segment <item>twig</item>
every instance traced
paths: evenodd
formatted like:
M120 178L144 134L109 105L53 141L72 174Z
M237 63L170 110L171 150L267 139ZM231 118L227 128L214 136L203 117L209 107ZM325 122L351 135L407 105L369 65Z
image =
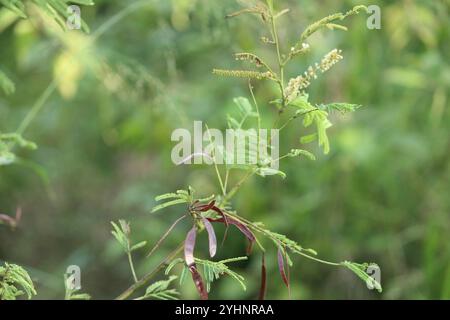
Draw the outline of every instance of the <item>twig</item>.
M183 250L184 246L184 241L174 250L163 260L152 270L134 284L127 289L116 298L116 300L124 300L128 298L137 290L141 288L147 284L155 275L167 265Z

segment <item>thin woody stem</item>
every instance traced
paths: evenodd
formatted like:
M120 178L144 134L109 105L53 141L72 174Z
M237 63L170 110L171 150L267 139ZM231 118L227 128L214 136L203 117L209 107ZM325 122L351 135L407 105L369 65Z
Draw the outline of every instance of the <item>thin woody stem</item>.
M156 244L148 254L147 257L148 258L159 248L162 243L167 237L170 233L175 227L178 223L179 222L185 218L186 218L186 215L183 215L175 221L163 235L158 241Z
M278 130L280 131L284 129L289 123L297 118L305 115L312 112L320 110L318 108L314 108L314 109L309 110L299 113L297 113L290 117Z
M116 298L116 300L124 300L128 298L136 291L146 285L149 281L155 277L157 273L170 263L178 254L180 254L184 247L184 241L164 259L152 270L134 284L127 289Z
M138 280L134 266L133 260L131 255L131 251L129 250L127 253L129 263L133 278L133 279L135 283L139 281Z

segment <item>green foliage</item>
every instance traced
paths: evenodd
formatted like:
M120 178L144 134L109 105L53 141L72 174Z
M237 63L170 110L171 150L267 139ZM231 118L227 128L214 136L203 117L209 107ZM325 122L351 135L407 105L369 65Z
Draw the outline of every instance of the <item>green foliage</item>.
M202 260L204 259L195 258L195 263L203 267L203 271L204 279L206 283L206 287L208 292L210 291L211 285L214 281L225 275L229 276L239 283L243 290L246 290L246 286L244 282L244 277L230 269L227 264L240 261L244 261L248 259L247 257L236 257L218 261ZM178 258L172 261L166 268L165 273L167 275L171 272L174 266L180 263L183 263L183 268L180 275L180 285L184 285L183 284L189 271L187 267L184 263L184 259Z
M333 22L357 13L362 9L368 10L365 6L358 6L344 14L340 13L326 17L309 26L301 35L300 42L293 46L290 53L287 57L281 53L275 20L288 11L275 12L272 1L267 1L267 6L261 3L234 13L227 17L234 17L246 13L257 13L261 16L263 23L268 29L272 36L271 43L275 44L274 51L276 51L279 72L274 72L267 62L254 53L248 52L237 54L236 60L249 61L258 67L265 67L267 71L263 72L246 70L213 69L213 75L248 78L250 93L257 111L255 113L251 104L248 99L240 97L233 100L239 109L241 117L239 121L229 115L227 117L229 129L242 129L245 121L250 117L256 117L259 130L261 126L261 117L250 79L258 80L267 79L275 82L279 88L279 97L273 100L278 107L279 117L289 107L294 108L295 114L278 129L284 129L290 122L298 117L303 116L303 125L306 129L315 123L316 132L300 139L304 142L310 142L317 139L319 147L322 147L325 154L329 153L330 147L327 130L332 125L328 118L330 110L336 110L342 113L356 110L357 105L337 103L327 105L313 106L309 101L309 95L302 91L308 88L311 81L317 78L318 71L324 73L343 58L340 50L335 49L331 51L314 67L310 67L300 76L291 79L286 88L284 81L284 70L290 59L298 53L303 53L309 46L304 44L305 40L315 32L323 27L327 27L331 29L347 29ZM216 159L216 152L220 153L226 160L228 156L225 150L215 148L213 159L215 170L224 198L223 202L227 204L248 177L255 173L260 176L278 175L285 179L286 173L268 166L271 162L302 155L314 161L316 157L311 153L302 149L293 149L286 155L277 159L258 159L257 164L240 166L248 174L227 194L227 184L230 171L233 167L227 164L224 183ZM340 264L316 258L315 250L302 248L299 244L283 235L270 231L235 214L231 214L228 208L222 208L228 215L246 227L262 234L274 242L277 248L282 247L289 265L293 263L285 250L289 249L293 252L310 259L333 266L339 266L343 265L355 272L357 264L349 263ZM223 262L218 262L196 259L196 263L204 266L204 275L208 292L210 288L210 283L224 273L228 274L238 281L245 288L242 277L231 272ZM191 203L192 199L187 194L178 192L158 196L155 200L175 199L159 205L154 208L152 212L174 205L182 203ZM256 146L249 143L246 152L246 156L255 151L259 156L260 140L258 129L256 135ZM167 273L180 260L175 260L168 266ZM368 277L363 277L364 270L356 274L365 281ZM202 284L196 283L197 288L202 294ZM256 240L259 246L264 250L260 242ZM182 272L184 278L186 272L184 268ZM285 284L288 285L287 279L284 275ZM303 49L296 49L300 44Z
M266 223L269 228L318 250L323 257L351 258L359 261L372 256L388 274L381 296L365 290L351 290L358 279L349 274L349 281L342 282L341 273L293 258L296 265L291 271L293 299L448 299L450 290L450 246L447 241L449 230L449 123L448 9L444 1L409 1L406 9L403 2L379 0L382 11L382 30L370 30L365 27L365 16L332 23L348 26L348 33L328 31L327 25L305 40L309 46L298 46L298 60L286 66L285 78L301 74L329 48L345 48L345 62L341 63L338 74L322 75L307 88L313 106L327 112L335 128L328 130L333 158L318 155L316 125L303 130L301 114L282 133L280 141L284 152L297 147L317 153L317 162L305 161L303 157L284 159L280 168L289 179L249 178L229 201L238 207L241 215ZM268 30L254 25L263 18L260 10L232 21L222 17L236 9L233 1L173 1L170 6L164 1L153 1L106 30L100 40L90 47L95 55L89 55L88 63L102 61L101 72L86 69L76 95L71 100L52 94L24 137L39 143L40 150L32 153L18 148L11 150L17 157L30 156L49 172L48 188L50 197L38 186L34 175L24 173L19 166L0 166L0 212L7 213L20 204L26 212L19 234L0 227L1 252L30 264L45 257L45 272L58 274L69 243L77 246L72 256L96 267L90 271L90 294L106 297L123 290L104 276L105 269L113 279L125 279L127 270L117 267L116 250L86 243L79 239L99 239L108 227L99 217L111 220L124 215L135 224L150 226L133 229L133 239L156 242L175 212L187 206L170 207L158 221L150 221L140 214L153 205L153 195L191 183L203 194L219 193L212 182L210 172L202 167L172 166L168 160L171 144L168 135L173 128L190 127L192 117L219 126L226 113L235 116L230 102L234 96L250 97L246 91L246 79L220 78L213 82L208 75L212 62L223 68L267 71L252 60L244 60L241 68L233 66L234 55L226 56L230 49L255 52L260 60L274 64L273 37ZM0 11L1 70L17 85L17 94L5 96L0 88L0 131L10 132L54 76L55 57L66 47L56 33L47 32L47 19L41 20L39 12L30 16L30 21L22 21L3 6ZM349 0L292 2L274 1L275 9L290 5L290 12L281 16L282 11L275 13L277 26L282 27L280 48L286 59L290 55L291 39L296 41L302 32L299 27L346 7ZM245 278L249 293L217 283L215 298L237 299L256 296L260 269L254 256L251 263L240 265L239 271ZM278 115L266 102L279 93L273 81L252 82L265 127L275 123ZM86 10L86 18L98 25L129 7L130 3L114 0ZM367 107L341 121L337 120L340 111L320 107L332 101L360 103ZM121 69L130 59L146 66L141 74L153 76L155 83L141 88L141 77L130 77ZM185 220L162 249L138 269L144 271L184 237ZM54 298L57 285L42 275L38 298ZM237 240L229 237L220 251L221 257L235 256ZM268 298L285 299L287 295L281 283L269 286ZM229 175L227 192L247 173L240 170ZM62 39L75 45L78 36L93 39L77 32L67 32ZM51 256L33 249L48 246L48 239L54 239ZM297 111L289 106L283 113L279 125ZM260 236L261 243L271 252L276 246L271 243ZM183 290L183 298L194 299L193 290ZM268 277L273 278L273 261L268 259ZM106 74L107 64L114 70ZM298 278L302 289L294 286Z
M234 215L230 215L239 220L253 230L270 239L277 248L282 247L289 265L292 266L293 262L286 251L287 249L294 253L317 262L333 266L343 266L349 269L353 272L371 288L375 288L377 291L382 292L381 284L379 283L367 273L368 263L361 264L348 261L337 263L324 260L317 258L317 254L316 250L309 248L303 248L300 244L284 235L266 229L262 223L253 223L241 217ZM369 264L372 266L377 266L374 264ZM264 248L260 247L263 251ZM258 242L260 246L262 245Z
M304 156L310 160L315 161L313 160L317 160L316 159L315 155L310 152L306 150L300 149L292 149L288 154L287 156L292 157Z
M74 4L90 6L95 4L92 0L29 0L34 4L40 9L56 21L60 25L62 29L66 30L66 20L69 18L70 14L67 9L70 4ZM27 18L26 7L26 0L0 0L0 4L13 12L22 18ZM86 23L82 19L81 23L81 27L85 32L89 32L89 28Z
M151 211L151 213L153 213L165 208L179 204L186 203L191 203L193 198L192 197L192 189L187 190L189 191L183 190L177 190L176 193L168 193L160 195L156 197L155 196L155 201L158 201L170 199L174 199L161 204L154 207Z
M0 143L1 141L3 147L10 146L18 145L19 147L27 149L34 150L37 148L37 145L33 142L24 139L20 134L14 133L10 133L4 134L0 133Z
M381 284L368 274L367 273L367 269L369 265L370 264L364 263L366 264L359 264L352 262L346 261L341 264L351 270L353 272L362 280L369 286L375 288L378 292L382 293L382 289Z
M13 147L17 145L17 146L25 149L34 150L37 148L37 145L33 142L24 139L20 134L14 133L0 133L0 166L9 165L15 162L17 158L15 154L11 151Z
M111 222L113 229L111 232L116 239L122 247L123 248L125 252L129 252L130 247L130 243L129 238L130 230L129 223L128 223L124 220L119 220L119 224L114 223L116 222Z
M138 243L134 245L131 245L130 239L129 237L131 232L130 225L129 223L124 220L119 220L119 224L115 223L116 222L111 222L113 229L111 232L116 239L120 244L124 250L124 251L128 253L141 248L145 246L147 241L143 241Z
M258 115L254 110L253 106L252 105L247 98L243 97L238 97L233 99L233 101L238 108L239 112L240 119L238 120L229 115L227 115L228 123L229 128L237 130L238 129L242 129L242 125L243 126L245 121L249 118L253 118L258 117Z
M239 283L243 290L247 290L244 281L244 277L233 271L226 265L229 263L240 261L247 260L247 257L235 257L237 258L232 258L219 261L213 261L198 259L196 257L195 262L199 265L203 265L203 270L204 278L206 283L206 287L208 292L210 291L211 283L219 278L224 275L227 275Z
M325 111L329 112L333 111L337 111L343 114L344 114L356 111L357 109L361 107L361 106L356 104L342 103L330 103L332 104L319 105L318 108Z
M136 274L132 257L132 252L139 249L144 247L147 243L146 241L142 241L136 244L132 245L130 238L131 231L130 224L124 220L120 219L118 224L111 222L113 229L111 232L116 239L119 243L127 255L132 275L135 282L138 282L138 278Z
M368 11L367 7L363 5L358 5L351 10L345 13L339 13L333 14L319 20L308 26L302 34L301 34L299 43L301 44L317 31L325 27L332 30L335 29L343 30L347 31L347 28L333 22L337 21L341 21L351 15L358 14L360 10Z
M28 299L31 299L33 295L37 295L32 281L26 270L19 266L14 264L5 263L4 266L0 266L0 300L16 300L16 298L25 294L27 295Z
M316 127L316 134L313 136L309 135L307 139L300 140L304 143L313 141L318 139L318 145L323 148L323 152L326 154L330 151L330 147L329 140L327 134L327 129L332 125L328 118L328 112L315 107L308 102L308 95L301 95L289 104L297 108L298 108L297 113L303 115L304 115L303 124L306 129L314 123Z
M177 300L179 295L178 291L174 289L169 289L169 287L173 281L177 279L177 276L171 276L166 280L162 280L155 282L149 286L147 288L144 296L137 298L136 300L152 299L165 300Z
M131 231L129 223L124 220L119 220L119 224L114 223L116 222L111 222L113 229L111 232L116 239L122 247L126 253L130 253L141 248L145 246L147 242L145 241L140 242L136 244L132 245L129 238Z
M308 95L304 94L299 96L288 104L298 109L296 112L296 116L300 115L304 116L303 124L305 129L315 123L317 132L301 137L300 142L304 144L318 140L318 144L322 147L325 154L329 153L330 147L329 140L327 134L327 129L333 125L328 118L330 111L337 111L343 114L356 111L360 106L360 105L345 103L336 103L314 106L308 102Z
M7 77L5 73L0 70L0 87L4 92L7 95L11 94L15 92L15 86L13 82Z
M262 177L264 177L276 175L284 179L286 178L286 174L283 172L279 170L271 168L265 167L261 167L256 169L255 173Z

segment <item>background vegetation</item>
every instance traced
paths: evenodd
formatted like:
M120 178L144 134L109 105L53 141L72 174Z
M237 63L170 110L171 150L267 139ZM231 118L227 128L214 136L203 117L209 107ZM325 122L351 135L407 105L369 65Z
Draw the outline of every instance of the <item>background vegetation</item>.
M63 274L69 264L81 266L83 291L97 298L112 298L128 287L132 279L120 246L112 239L110 221L124 218L131 222L133 242L148 240L148 251L183 209L174 207L157 215L149 215L155 195L192 186L202 194L208 195L217 191L212 168L197 166L174 166L170 159L170 134L175 128L192 126L192 119L206 121L210 127L225 129L225 116L234 108L232 97L247 94L246 82L216 77L211 74L212 67L231 68L235 63L232 52L255 51L266 54L257 39L264 35L255 18L251 16L228 20L223 16L240 7L233 1L186 0L148 1L115 24L96 32L103 22L136 2L96 0L94 6L82 7L82 16L92 30L90 36L74 31L64 32L47 16L30 3L27 8L30 19L22 19L0 7L0 68L16 85L15 94L0 93L0 127L2 132L14 131L45 90L58 78L55 90L46 101L41 112L26 129L24 136L40 145L36 151L19 150L20 162L10 166L0 166L0 212L12 214L20 205L24 214L16 231L0 225L0 260L25 266L36 284L37 298L64 298ZM322 156L314 146L310 149L319 155L316 162L291 160L280 169L288 174L287 180L254 178L236 197L241 214L254 221L260 221L332 260L377 261L382 271L383 294L371 292L350 272L323 266L298 257L291 273L293 298L450 299L450 130L449 1L402 0L396 1L304 0L275 2L278 7L290 7L291 11L283 25L280 40L286 51L286 40L296 38L307 24L331 13L347 10L357 4L378 4L382 11L382 30L368 30L364 14L347 20L348 32L319 32L311 38L312 51L303 59L299 59L295 76L334 47L344 50L344 61L311 85L310 100L319 102L347 101L365 106L353 114L337 118L330 132L331 153ZM256 256L235 265L249 283L245 292L229 278L213 284L211 298L255 299L259 286L260 258ZM137 273L143 274L155 265L184 238L188 226L178 226L162 248L146 260L144 251L135 253ZM283 299L289 297L277 271L275 252L266 257L268 272L268 298ZM229 236L225 250L218 250L219 258L245 255L244 240L241 236ZM275 87L262 81L254 86L257 99L265 101ZM182 298L197 298L195 287L191 283L181 288ZM291 127L283 137L298 137L303 129L300 125ZM274 121L266 111L266 123ZM283 141L291 146L297 141Z

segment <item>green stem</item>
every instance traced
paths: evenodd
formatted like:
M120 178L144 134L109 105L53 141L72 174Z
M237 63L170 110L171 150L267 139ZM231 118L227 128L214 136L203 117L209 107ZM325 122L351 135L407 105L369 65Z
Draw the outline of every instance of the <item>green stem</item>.
M274 15L273 14L273 6L269 5L269 9L271 26L271 31L274 42L275 42L277 55L279 69L280 75L280 79L279 83L282 99L282 109L280 110L283 110L285 105L284 90L284 63L283 63L281 54L279 38L277 32Z
M225 195L227 191L228 180L229 180L230 169L227 168L226 171L225 178L224 187Z
M46 89L32 107L23 120L16 131L19 134L23 134L26 129L43 107L48 99L52 94L55 90L57 86L57 78L54 78L51 83L50 83Z
M216 174L222 191L222 193L225 197L226 193L226 190L223 182L220 173L219 169L217 165L215 153L215 148L213 151L212 159L213 157L213 162L215 169ZM208 131L209 141L211 145L212 143L212 138L209 129L210 128L206 125L207 131Z
M127 289L116 298L116 300L124 300L128 298L137 290L141 288L146 285L149 281L155 277L157 273L161 270L167 265L183 250L184 246L184 241L164 259L152 270L134 284Z
M302 252L296 252L296 253L305 257L311 260L324 264L334 266L342 266L342 264L341 263L337 263L324 260L311 256Z
M284 129L289 123L297 118L305 115L312 112L320 110L318 108L314 108L314 109L309 110L299 113L297 113L290 117L278 130L280 131Z
M133 260L131 255L131 251L129 250L128 250L127 254L130 267L135 284L136 282L137 284L138 280L135 270Z

